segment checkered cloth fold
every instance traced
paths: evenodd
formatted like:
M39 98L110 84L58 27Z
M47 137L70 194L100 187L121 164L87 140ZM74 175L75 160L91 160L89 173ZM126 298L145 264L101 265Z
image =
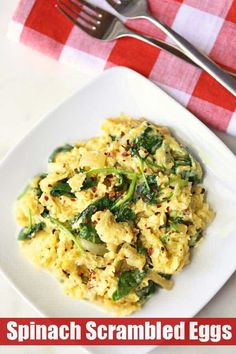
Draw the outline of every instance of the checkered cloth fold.
M134 39L126 38L111 42L99 42L84 33L74 26L54 7L56 0L21 0L9 26L9 32L10 37L36 49L63 63L71 64L80 70L98 73L113 66L122 65L133 69L151 79L185 106L204 122L210 126L236 136L236 99L205 72L162 50L158 49ZM206 54L226 68L236 72L236 0L149 0L150 8L154 15L186 38ZM145 33L167 40L166 36L146 21L135 21L134 27ZM99 1L104 4L104 0Z

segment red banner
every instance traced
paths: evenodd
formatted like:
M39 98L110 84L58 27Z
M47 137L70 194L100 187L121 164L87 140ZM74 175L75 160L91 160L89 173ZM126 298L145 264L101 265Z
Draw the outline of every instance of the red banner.
M165 318L60 318L2 318L0 321L0 345L92 345L163 345L236 345L236 318L196 318L192 319L180 318L169 319Z

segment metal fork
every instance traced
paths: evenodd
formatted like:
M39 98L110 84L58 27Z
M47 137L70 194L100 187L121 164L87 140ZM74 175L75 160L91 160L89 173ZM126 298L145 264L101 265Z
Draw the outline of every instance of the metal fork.
M66 17L82 30L91 36L100 40L111 41L123 37L131 37L140 40L167 51L197 66L194 62L185 55L181 50L174 46L160 40L157 40L147 36L141 35L126 28L122 22L116 17L104 10L84 0L58 0L58 4L56 6Z
M180 49L184 51L186 55L200 67L207 72L213 77L222 85L236 97L236 82L233 78L228 75L215 63L197 49L189 42L169 27L164 24L152 16L148 9L147 0L106 0L116 11L124 16L128 19L144 19L148 20L160 29L176 43Z

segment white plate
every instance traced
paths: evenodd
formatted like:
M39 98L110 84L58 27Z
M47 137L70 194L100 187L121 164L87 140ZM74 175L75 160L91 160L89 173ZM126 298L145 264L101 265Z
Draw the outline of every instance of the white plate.
M47 169L47 158L54 148L66 142L72 142L78 139L86 139L99 133L99 125L105 117L118 116L122 111L134 117L145 117L159 124L169 126L178 139L191 148L204 167L206 176L204 183L208 192L209 201L216 212L216 218L207 231L206 237L199 248L195 250L192 262L183 272L175 277L175 286L171 292L160 290L141 310L135 313L133 317L192 317L216 294L236 268L235 250L236 246L236 159L227 147L206 127L190 113L172 99L160 89L137 73L125 68L115 68L108 71L60 105L41 120L21 142L12 150L0 165L0 197L1 232L0 265L3 271L15 287L41 314L46 316L85 317L103 317L108 315L92 305L71 298L63 294L60 284L43 270L35 270L30 263L21 256L16 238L16 226L13 215L12 207L17 194L31 177ZM91 352L104 353L110 351L109 347L92 347ZM135 353L144 353L149 349L140 346L134 349ZM112 349L115 354L122 350L118 347ZM129 347L129 352L134 351Z

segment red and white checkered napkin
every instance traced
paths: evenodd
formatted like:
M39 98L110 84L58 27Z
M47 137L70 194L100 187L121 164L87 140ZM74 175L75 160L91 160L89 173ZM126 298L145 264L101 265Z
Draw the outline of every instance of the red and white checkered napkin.
M80 70L98 73L113 66L120 65L129 67L141 73L154 81L166 91L173 96L203 121L210 126L232 134L236 136L236 99L207 74L177 58L172 55L136 40L124 38L114 42L99 42L85 34L72 24L54 7L56 0L21 0L9 27L9 33L11 37L48 55L61 62L72 64ZM236 71L236 0L150 0L150 7L153 14L189 40L205 53L226 68ZM163 39L167 38L162 33L146 21L136 21L135 26L145 32Z

